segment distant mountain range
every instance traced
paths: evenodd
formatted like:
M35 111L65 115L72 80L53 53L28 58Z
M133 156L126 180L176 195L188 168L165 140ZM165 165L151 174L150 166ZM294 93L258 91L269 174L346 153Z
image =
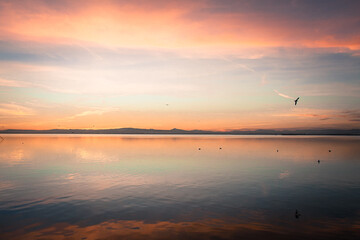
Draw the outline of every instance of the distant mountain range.
M249 130L216 131L196 130L184 130L175 128L170 130L144 129L134 128L119 128L117 129L61 129L39 130L28 130L14 129L0 130L0 134L192 134L215 135L360 135L360 129L317 129L295 130L271 130L267 129Z

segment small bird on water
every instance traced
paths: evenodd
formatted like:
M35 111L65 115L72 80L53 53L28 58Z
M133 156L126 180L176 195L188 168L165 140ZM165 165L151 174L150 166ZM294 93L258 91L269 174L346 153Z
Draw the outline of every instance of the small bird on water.
M320 160L317 161L319 165L320 161Z

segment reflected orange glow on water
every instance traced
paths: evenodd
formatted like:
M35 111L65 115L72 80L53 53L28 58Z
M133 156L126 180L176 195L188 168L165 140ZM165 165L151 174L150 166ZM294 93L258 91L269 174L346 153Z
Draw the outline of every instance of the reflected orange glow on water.
M265 157L274 157L291 161L299 160L304 161L316 159L326 159L330 160L334 157L345 156L354 156L360 154L360 149L355 147L357 143L349 139L345 139L340 142L336 142L330 137L309 138L305 137L294 139L290 137L268 137L254 136L250 137L222 136L204 136L200 137L182 136L156 136L156 139L144 136L128 136L124 135L108 136L65 135L61 136L40 136L24 135L12 136L6 136L6 143L0 144L0 149L6 145L6 151L1 152L1 161L13 162L14 163L24 161L39 153L45 154L49 153L68 154L75 155L79 161L107 162L118 161L127 158L157 156L155 157L165 158L169 161L174 160L170 156L183 157L182 161L186 161L186 157L192 157L207 158L212 156L221 154L226 158L231 158L236 156L237 160L244 160L239 157L255 157L265 154ZM43 159L35 159L38 161L49 161L53 156L46 156L49 158ZM332 149L331 155L327 150ZM68 160L63 157L62 161ZM201 151L197 150L201 147Z
M316 236L316 239L336 239L344 233L355 236L360 228L358 202L359 198L358 175L360 150L358 137L231 136L93 135L6 135L0 146L0 239L236 239L302 239ZM298 208L302 215L299 220L294 218L294 210Z
M170 222L166 221L153 223L148 223L141 221L117 221L113 220L94 225L83 227L79 225L61 224L56 224L48 228L32 231L29 233L23 230L11 235L11 239L21 239L25 240L36 239L52 239L56 240L65 239L85 239L89 240L102 239L132 239L136 240L141 239L236 239L240 238L249 239L291 239L302 239L303 235L298 237L298 232L308 232L307 236L311 238L311 233L315 230L319 230L319 228L311 225L305 226L291 222L292 229L281 227L276 225L257 222L237 223L235 219L230 219L227 221L219 219L206 219L195 222ZM342 222L339 224L330 224L325 222L320 223L327 227L321 227L315 239L325 239L332 236L342 231L348 234L353 234L360 236L353 230L360 230L360 222L358 221L352 227L347 227L346 222ZM36 228L37 224L27 227L30 228Z

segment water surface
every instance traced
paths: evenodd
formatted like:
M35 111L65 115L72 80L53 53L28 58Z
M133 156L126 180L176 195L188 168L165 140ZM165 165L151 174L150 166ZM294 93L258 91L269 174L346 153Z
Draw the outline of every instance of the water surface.
M0 239L241 239L302 239L306 238L325 239L357 239L360 235L360 137L244 136L188 136L138 135L2 135L5 139L0 144ZM295 218L296 209L301 215Z

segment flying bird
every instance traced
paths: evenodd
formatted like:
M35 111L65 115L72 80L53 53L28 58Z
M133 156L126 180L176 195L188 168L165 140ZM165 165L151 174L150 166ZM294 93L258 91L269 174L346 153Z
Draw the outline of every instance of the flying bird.
M298 98L294 100L295 104L296 106L299 99L299 96Z

